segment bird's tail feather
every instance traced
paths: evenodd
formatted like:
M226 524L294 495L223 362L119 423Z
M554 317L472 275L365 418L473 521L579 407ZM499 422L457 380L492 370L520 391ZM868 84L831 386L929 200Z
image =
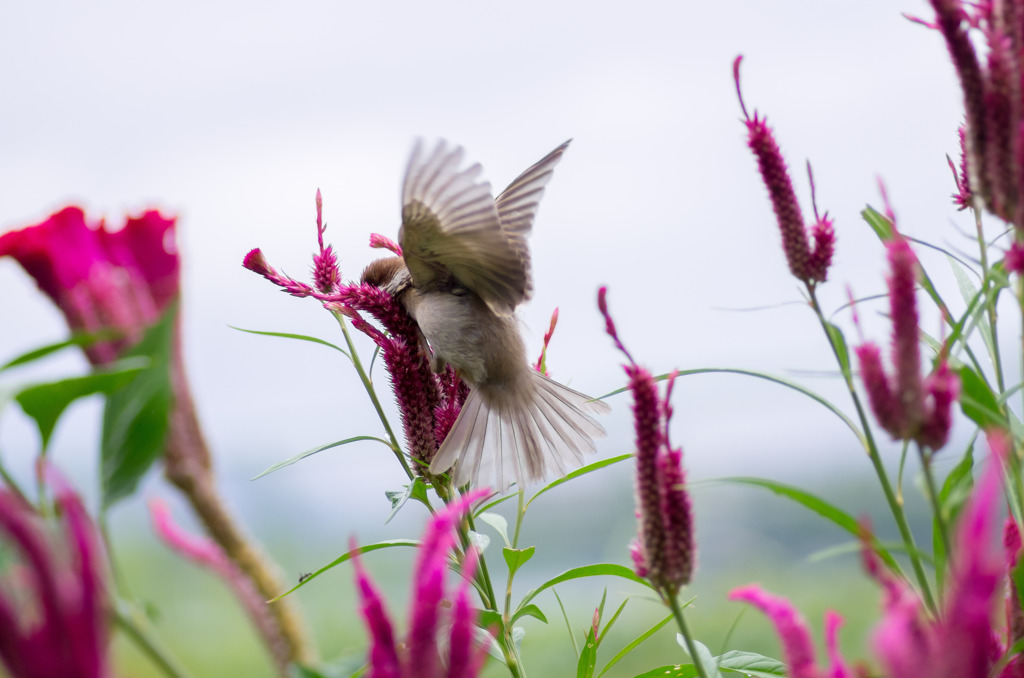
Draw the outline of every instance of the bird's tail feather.
M488 403L478 388L472 389L455 423L431 463L429 472L439 474L453 467L456 487L471 482L475 486L489 486L501 491L514 482L521 484L555 475L563 476L584 463L584 455L595 452L595 439L605 436L605 430L591 415L611 411L608 405L551 380L534 370L527 386L532 397L501 399Z

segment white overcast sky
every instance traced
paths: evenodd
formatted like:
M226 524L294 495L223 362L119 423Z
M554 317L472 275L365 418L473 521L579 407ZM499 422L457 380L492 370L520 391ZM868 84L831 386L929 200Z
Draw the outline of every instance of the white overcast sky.
M5 3L0 19L0 232L38 221L70 202L117 223L124 213L155 207L177 215L183 256L187 359L202 417L227 475L242 479L279 459L321 443L378 430L352 371L327 349L238 333L227 326L309 333L341 342L332 319L313 302L288 298L239 265L247 250L259 245L276 267L305 276L315 244L314 193L321 188L328 231L348 278L379 253L366 248L369 233L397 234L401 173L415 137L444 138L462 145L498 189L565 139L574 139L543 200L532 239L536 296L521 312L532 354L556 305L562 314L549 356L553 376L595 396L623 385L620 358L605 335L595 302L597 287L608 284L611 309L632 355L656 372L707 366L739 366L798 376L848 406L835 380L799 373L835 369L829 351L786 269L769 204L744 139L730 66L742 52L745 101L770 118L809 213L804 162L813 161L819 205L834 216L839 243L830 282L821 293L828 309L844 303L848 283L859 297L883 290L884 252L858 214L866 202L878 205L877 176L884 177L904 232L941 243L963 245L952 223L970 224L947 200L953 188L944 155L953 152L962 104L941 36L905 20L900 12L930 15L924 0L870 1L589 2L444 0L424 2ZM677 384L673 433L696 477L742 472L784 476L785 468L865 466L853 440L825 409L772 385L732 376L700 376ZM60 318L12 261L0 261L0 360L65 335ZM351 449L307 463L328 488L339 469L362 467L396 480L394 464L375 448ZM96 415L87 405L59 430L54 454L68 463L94 441L80 435ZM10 463L28 459L36 444L28 427L9 411L0 438ZM631 451L628 400L618 397L601 455ZM886 341L878 304L861 312L872 337ZM81 370L80 361L64 360L51 373ZM855 339L848 314L836 318Z

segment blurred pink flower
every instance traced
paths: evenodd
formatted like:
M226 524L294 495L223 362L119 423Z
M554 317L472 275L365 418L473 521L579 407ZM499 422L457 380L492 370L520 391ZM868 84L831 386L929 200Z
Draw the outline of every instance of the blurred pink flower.
M446 597L450 594L445 584L449 563L448 555L455 542L455 530L473 502L490 492L486 489L474 491L454 501L433 517L422 540L415 569L414 588L410 612L410 626L406 641L401 648L396 641L392 623L381 598L357 556L353 556L357 585L362 601L362 612L370 637L368 678L476 678L486 657L486 647L476 646L475 633L476 612L470 604L470 580L473 576L476 559L475 552L471 550L466 556L462 571L463 582L456 590L450 613L444 611ZM443 665L440 648L442 644L448 645L447 663Z
M110 230L103 221L88 223L79 207L67 207L39 224L0 235L0 256L11 256L34 278L39 288L53 300L64 314L70 327L78 332L112 328L122 331L123 339L98 343L85 350L94 365L113 361L124 348L138 340L143 330L157 319L178 294L180 267L174 241L175 222L156 211L148 211L136 218L128 218L122 229Z
M79 498L53 471L48 479L54 491L62 529L58 534L51 533L41 517L19 497L7 490L0 490L0 537L21 556L0 578L0 658L12 678L104 678L110 675L106 656L108 641L107 605L103 571L105 566L100 538Z
M732 590L729 599L747 602L761 610L774 625L782 647L783 656L787 666L787 675L791 678L845 678L853 674L846 665L838 649L837 632L842 620L837 613L830 611L826 614L826 639L830 665L827 671L818 667L813 642L805 620L792 604L784 598L770 594L756 585L749 585Z
M664 595L672 597L691 580L695 562L695 548L691 501L685 483L681 449L673 449L669 439L669 423L672 413L670 402L675 373L670 376L664 399L660 397L656 382L649 372L635 363L621 342L607 306L606 287L599 290L598 303L606 322L606 331L631 363L624 366L634 400L633 406L637 451L636 497L639 526L638 538L629 548L637 575L647 579Z

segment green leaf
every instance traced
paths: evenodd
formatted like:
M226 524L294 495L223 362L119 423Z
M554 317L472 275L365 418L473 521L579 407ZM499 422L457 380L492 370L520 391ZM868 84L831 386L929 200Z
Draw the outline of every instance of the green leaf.
M67 339L31 350L12 359L0 367L0 372L5 370L35 361L69 347L82 347L89 346L100 341L107 341L116 339L124 335L121 331L114 329L105 329L94 332L76 333Z
M995 348L991 328L984 315L985 304L980 303L980 292L971 281L964 267L951 256L946 256L956 279L961 296L968 308L975 308L973 315L977 317L977 325L982 335L983 342L990 357L995 356Z
M563 477L553 481L535 493L527 503L524 511L527 510L534 500L546 492L564 483L592 472L623 461L632 457L632 454L626 454L615 457L595 462L575 470Z
M148 361L142 357L119 361L105 368L99 368L90 374L48 383L31 385L16 392L13 396L25 413L34 420L39 431L43 450L47 449L50 438L61 415L72 402L80 398L98 393L110 394L126 386L137 374L148 366Z
M960 377L961 387L960 405L964 414L984 430L994 428L1006 428L1006 419L996 396L980 375L971 368L965 365L956 371Z
M719 668L725 671L739 673L757 678L770 678L786 675L786 665L776 659L750 652L736 651L729 651L716 658Z
M588 631L579 658L577 666L577 678L592 678L596 663L597 644L595 638L594 630L592 626Z
M628 644L613 657L605 666L598 675L599 678L647 639L663 627L673 619L673 615L669 614L659 622L644 632Z
M961 460L948 474L939 493L939 511L944 520L946 525L952 525L973 489L973 441ZM933 551L935 555L936 573L939 590L943 590L944 586L945 567L947 558L937 516L933 520Z
M653 588L647 581L637 576L630 568L618 564L602 563L573 568L560 574L527 593L519 605L519 609L531 601L539 594L550 587L563 582L583 578L597 576L617 576L640 584L648 588Z
M163 454L174 400L171 378L171 357L173 352L178 303L172 303L157 322L147 330L140 342L126 352L126 357L144 357L150 361L146 370L140 371L130 383L109 395L104 409L100 466L102 504L104 511L119 500L130 496L153 462Z
M490 526L501 536L506 546L511 548L511 543L509 539L507 530L508 526L507 520L499 514L490 512L478 514L477 518Z
M503 555L509 569L509 581L511 581L515 573L520 567L531 559L535 552L535 547L532 546L522 549L503 548Z
M715 658L706 646L695 639L690 639L695 647L698 656L694 658L702 667L705 678L722 678ZM677 644L689 653L689 648L686 640L681 633L676 633Z
M816 513L859 539L862 533L858 521L846 512L826 501L801 489L773 481L759 478L747 477L730 477L719 480L724 482L749 485L766 489L776 494L792 500ZM872 545L876 552L892 571L900 573L900 568L888 550L872 536Z
M848 348L845 338L840 328L829 322L824 322L825 329L835 349L842 373L849 381L851 374L851 366Z
M385 521L385 525L389 523L411 497L424 504L428 503L427 491L425 483L422 478L417 476L412 483L404 486L404 491L400 492L390 491L384 493L391 503L392 508Z
M680 664L678 665L670 665L657 668L644 673L636 675L635 678L693 678L698 675L694 664Z
M547 624L548 620L541 610L535 604L529 604L519 609L511 619L511 623L514 623L522 617L527 616L533 617Z
M824 397L798 383L770 374L752 370L729 368L702 368L698 369L677 371L677 376L682 377L700 374L734 374L753 377L769 381L794 390L808 397L822 405L845 423L850 430L854 433L861 445L867 448L866 439L854 421L847 416L843 411ZM601 400L625 391L628 388L624 387L601 397ZM667 379L669 374L657 376L656 380Z
M308 457L323 451L355 442L367 440L378 442L386 446L389 450L393 450L391 445L387 440L372 436L357 436L354 437L318 446L295 455L283 461L276 463L253 477L249 480L256 480Z
M893 226L889 219L870 206L866 206L861 215L876 234L881 241L886 242L892 239L893 235Z
M290 333L251 330L228 325L233 329L244 332L259 335L300 340L322 345L337 350L351 360L350 354L339 346L325 340L307 335Z
M297 590L330 569L349 560L355 555L359 555L386 548L399 547L418 547L421 543L417 540L398 539L384 541L358 547L345 553L329 563L310 574L304 576L296 585L267 602L272 603Z

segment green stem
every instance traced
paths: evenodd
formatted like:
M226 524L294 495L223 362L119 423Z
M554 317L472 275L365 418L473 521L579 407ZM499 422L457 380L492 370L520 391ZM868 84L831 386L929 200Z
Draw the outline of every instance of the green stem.
M353 364L387 433L392 445L393 452L402 466L410 480L414 479L415 475L401 451L401 448L380 403L375 392L372 382L363 366L347 328L343 315L337 312L332 312L341 327L350 355Z
M520 487L518 494L518 502L515 525L512 542L512 548L518 548L519 539L521 526L525 515L525 490Z
M904 512L902 502L898 500L890 482L873 437L866 412L856 391L851 371L843 368L839 349L832 335L828 330L828 324L817 301L813 286L808 285L808 290L812 307L823 329L838 363L851 398L855 407L864 435L865 448L880 483L886 500L902 538L919 586L927 606L933 613L937 613L937 609L926 573Z
M666 601L670 607L673 615L675 618L681 634L689 652L694 661L694 665L699 678L708 678L705 671L690 633L687 626L683 612L678 603L676 592L669 592L666 597Z
M172 678L190 678L190 674L185 670L150 631L147 625L138 622L136 618L140 616L131 612L123 601L114 601L114 622L117 627L128 636L149 659L166 675Z

